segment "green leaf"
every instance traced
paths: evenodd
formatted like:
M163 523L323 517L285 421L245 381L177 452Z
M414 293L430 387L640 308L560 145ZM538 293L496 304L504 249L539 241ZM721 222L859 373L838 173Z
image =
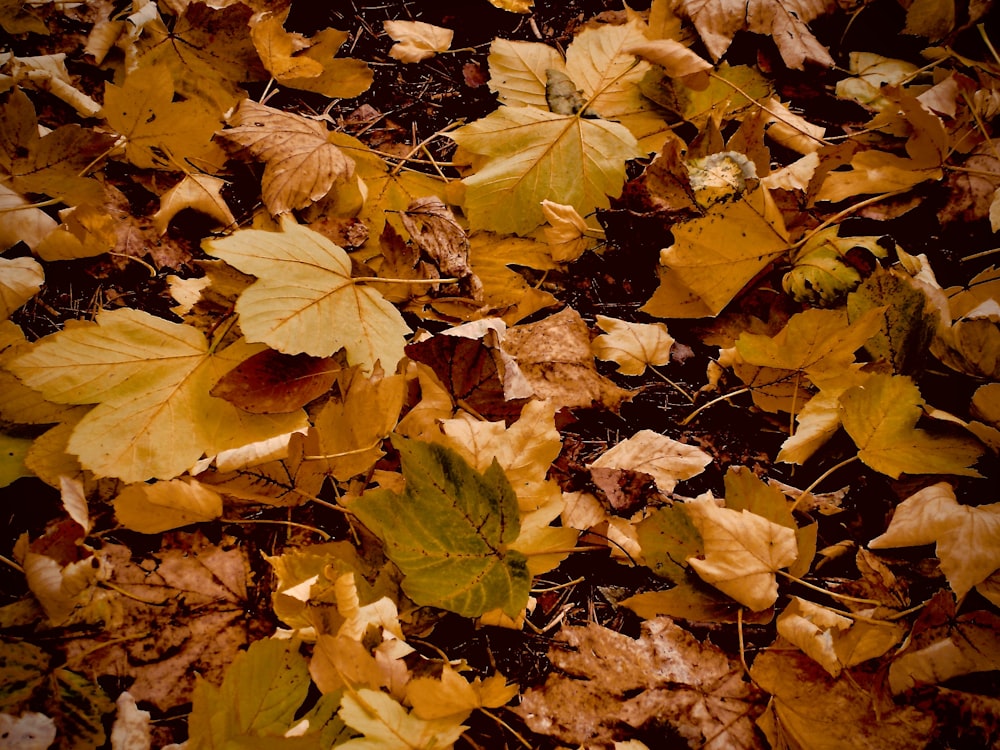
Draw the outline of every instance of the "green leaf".
M189 728L188 750L272 748L283 750L319 750L325 746L321 739L332 719L336 698L326 696L306 716L299 716L301 707L308 695L311 683L306 660L299 652L297 640L258 640L233 661L226 673L220 688L199 679L194 692ZM308 728L302 733L299 724L308 719ZM284 736L294 727L297 731L290 736Z
M44 713L54 720L60 736L66 739L59 747L69 750L88 750L103 746L107 736L102 721L104 715L114 710L114 704L104 693L99 686L82 675L64 668L58 668L49 675L50 693L44 706Z
M485 157L477 171L463 180L466 190L464 206L472 228L507 233L526 234L546 221L540 203L546 199L573 206L582 216L609 205L609 198L620 194L625 177L625 161L643 155L634 136L622 124L596 119L585 119L577 115L561 115L531 107L503 107L449 135L464 149Z
M42 684L50 659L43 650L27 642L11 642L1 641L0 646L0 712L15 714L20 713L25 707L38 687Z
M878 258L886 257L886 250L878 244L880 237L874 236L838 237L839 226L835 225L827 228L812 237L792 255L793 268L784 276L782 283L784 290L800 302L825 306L838 304L846 294L856 289L861 282L862 277L859 269L852 261L852 254L863 250Z
M355 515L384 542L386 555L398 566L405 577L401 587L416 604L443 608L473 618L498 607L513 618L527 605L530 583L525 555L507 548L521 532L516 494L496 460L484 474L476 471L456 452L446 447L393 436L393 444L400 454L406 485L403 495L387 490L368 491L350 506Z
M695 557L703 553L702 537L691 520L683 503L675 505L656 509L636 527L638 539L647 566L656 574L677 584L684 582L689 567L686 561L689 557Z

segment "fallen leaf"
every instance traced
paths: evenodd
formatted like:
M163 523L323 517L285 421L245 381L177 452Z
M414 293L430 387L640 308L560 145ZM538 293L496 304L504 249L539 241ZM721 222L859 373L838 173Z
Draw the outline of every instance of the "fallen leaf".
M589 330L578 313L568 307L535 323L515 326L507 330L502 341L503 350L514 358L538 398L551 400L560 407L589 407L595 403L614 409L631 395L597 372L590 344Z
M116 717L110 733L111 750L151 750L152 744L150 721L151 715L149 711L140 710L137 706L135 700L128 691L123 691L116 701Z
M634 323L600 315L596 317L597 326L607 333L594 339L591 345L598 359L615 361L619 365L618 372L627 375L642 375L648 366L661 366L669 363L671 349L674 343L674 337L670 336L665 325L661 323L651 324Z
M954 474L966 476L980 476L979 472L970 467L982 453L979 442L969 437L954 435L937 435L915 427L922 413L923 400L917 387L908 376L873 374L861 385L849 389L840 396L842 424L858 448L858 457L870 467L896 479L903 473L918 474Z
M301 428L305 417L301 412L278 416L246 414L222 399L211 398L209 390L221 376L245 358L260 350L241 341L213 352L203 334L188 326L172 323L130 308L100 312L93 323L79 323L42 340L7 366L22 381L56 403L97 404L73 429L68 448L87 468L102 476L115 476L129 483L154 478L169 479L190 468L201 456Z
M335 382L341 367L333 358L314 357L304 354L283 354L272 349L267 349L250 357L225 374L210 391L212 396L224 399L250 413L280 413L293 412L328 392Z
M409 712L390 696L378 691L365 688L346 694L341 700L340 717L348 726L362 733L363 737L336 745L347 750L432 750L450 747L455 743L467 727L449 718L423 720Z
M45 278L43 267L31 258L22 257L20 258L0 258L0 321L6 321L11 315L15 311L36 294L41 288Z
M506 547L517 538L520 527L516 495L496 461L485 473L476 472L459 454L447 447L393 437L393 446L399 451L406 484L402 495L388 490L370 490L351 503L350 510L384 542L386 554L403 572L403 589L417 604L444 608L466 616L477 616L498 607L513 618L526 605L530 583L524 556Z
M869 542L869 548L874 549L914 546L936 543L936 553L941 562L941 568L956 595L961 598L996 571L1000 566L1000 503L976 506L959 505L951 485L941 482L919 491L899 504L886 531Z
M51 718L43 714L34 712L27 712L16 717L6 713L0 713L0 750L47 750L55 741L57 733L57 727Z
M150 484L143 483L130 485L114 499L115 514L119 522L127 528L146 534L155 534L199 522L215 520L221 516L223 508L221 496L211 489L189 478L184 478Z
M796 561L799 553L794 531L788 527L779 525L747 510L740 511L718 507L711 498L686 500L685 507L703 539L703 556L687 558L687 562L701 578L754 611L761 611L773 605L777 598L776 571L790 566Z
M593 624L583 627L562 626L557 639L565 645L550 650L549 657L558 670L549 676L543 686L527 689L515 711L531 729L572 745L603 745L637 730L663 737L665 731L680 736L688 747L715 750L760 748L752 722L759 710L760 697L755 688L744 680L741 667L713 645L700 642L666 617L644 621L639 640Z
M648 429L641 430L631 437L616 444L591 464L591 468L624 469L646 473L653 477L660 492L667 494L673 491L678 482L699 475L712 460L711 456L695 446L682 443Z
M389 50L389 56L405 63L415 63L432 57L438 53L446 51L450 48L454 35L453 30L418 21L408 21L388 20L383 22L384 31L396 42Z
M236 221L220 191L227 183L223 180L210 175L192 174L186 176L176 185L161 196L159 209L153 216L154 227L161 234L166 233L170 221L180 212L186 209L192 209L205 214L224 227L235 225Z
M219 131L219 136L247 149L253 156L265 162L265 167L261 188L265 203L272 214L277 215L308 206L326 196L336 185L345 183L354 176L354 161L331 141L326 127L322 122L268 107L245 98L229 120L231 128Z
M284 353L328 357L341 348L346 349L349 362L370 372L378 361L384 370L392 371L403 355L404 338L410 331L399 312L373 288L352 280L350 259L344 250L313 230L284 217L280 232L251 229L238 230L226 238L205 240L203 244L207 252L226 261L240 270L257 276L258 280L240 295L236 308L244 334ZM328 323L337 320L336 327Z
M782 279L782 287L798 301L826 307L839 303L849 292L853 292L862 282L861 267L871 261L864 251L877 258L885 258L888 252L879 244L880 237L874 236L839 236L840 226L831 226L812 236L792 253L791 260L793 267Z

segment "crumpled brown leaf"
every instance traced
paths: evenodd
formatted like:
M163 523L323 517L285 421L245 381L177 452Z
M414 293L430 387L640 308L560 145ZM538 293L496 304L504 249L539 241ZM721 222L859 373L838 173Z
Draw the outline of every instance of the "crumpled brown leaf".
M667 617L643 621L641 637L637 640L595 624L584 627L563 627L557 639L569 647L553 648L549 655L554 665L566 674L552 673L541 688L528 689L516 711L532 730L574 745L606 743L635 736L631 730L661 728L685 739L689 747L710 750L735 750L764 747L754 729L754 720L761 710L762 698L758 690L743 678L742 667L712 644L703 644Z

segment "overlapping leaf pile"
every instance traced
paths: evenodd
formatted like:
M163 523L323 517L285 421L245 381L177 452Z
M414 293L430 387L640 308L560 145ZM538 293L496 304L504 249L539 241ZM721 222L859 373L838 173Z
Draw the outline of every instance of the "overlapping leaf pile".
M656 0L643 12L626 8L579 27L564 52L545 42L495 38L482 65L499 107L420 142L377 142L328 114L266 104L273 89L341 107L373 86L372 67L347 55L349 33L333 28L291 31L288 3L242 2L137 2L119 15L110 3L47 7L7 2L0 23L19 42L0 58L4 94L0 110L0 410L4 483L27 495L34 481L58 488L64 511L40 533L20 535L6 564L23 571L27 595L0 609L0 728L25 748L147 747L154 741L149 712L171 713L190 703L185 747L418 748L562 745L637 748L658 735L692 747L914 747L999 740L1000 704L973 679L996 682L1000 663L1000 507L988 493L1000 443L1000 276L993 267L943 289L928 258L872 227L899 219L1000 228L1000 59L960 55L948 46L980 18L960 21L941 4L913 2L903 31L925 45L920 63L853 50L832 95L854 118L822 127L785 101L773 82L789 70L829 71L836 60L808 25L841 9L831 1L762 0L732 7ZM170 317L113 300L32 341L17 324L62 263L104 257L131 258L169 277ZM614 244L628 258L630 237L614 233L622 220L668 225L658 258L629 258L658 272L659 288L624 320L559 303L558 281ZM545 682L518 685L500 670L423 646L449 617L554 636ZM572 605L553 605L569 555L594 554L649 571L660 583L613 597L618 622L642 622L634 639ZM642 424L580 455L561 432L572 419L619 410L655 376L692 401L669 437ZM845 465L862 463L901 499L871 498L871 508L895 507L872 539L826 541L845 493L818 493ZM752 469L685 429L725 401L743 410L746 419L787 430L779 451ZM400 17L383 24L394 65L424 65L451 51L452 30ZM697 394L670 380L693 346L713 352ZM26 53L65 23L86 32L76 55ZM297 530L259 555L232 532L259 522ZM757 66L725 59L734 36L773 39ZM259 178L259 206L241 218L229 183ZM211 228L189 249L170 238L190 210ZM341 539L307 523L311 508L334 508L344 519ZM243 620L252 587L266 592L276 623ZM722 478L716 493L684 491L707 467ZM729 651L695 637L707 622L732 636ZM800 465L794 487L767 473L777 463ZM141 189L156 205L143 216L125 194ZM126 545L141 535L157 539L148 554ZM527 12L531 3L491 0L508 11ZM868 234L853 232L848 219L864 216Z

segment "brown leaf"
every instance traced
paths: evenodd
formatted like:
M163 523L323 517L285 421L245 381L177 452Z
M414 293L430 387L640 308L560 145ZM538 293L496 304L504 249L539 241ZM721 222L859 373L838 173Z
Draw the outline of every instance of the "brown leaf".
M332 386L340 370L339 364L332 358L319 358L304 354L289 355L267 348L246 360L222 377L210 391L211 395L228 401L245 411L256 414L292 412L327 392Z
M686 739L688 747L710 750L734 750L763 747L752 724L760 710L761 698L757 690L743 679L742 667L712 644L703 644L666 617L643 622L641 637L637 640L594 624L583 627L563 627L557 639L567 646L551 649L549 656L555 666L565 674L552 673L541 688L528 689L516 711L533 731L553 736L569 745L607 743L635 736L635 729L662 734L665 730Z
M605 468L591 466L590 474L598 499L615 514L628 518L636 511L645 506L649 496L656 493L656 485L652 476L643 472L625 469Z
M589 407L596 403L614 409L631 396L630 392L620 388L597 372L590 343L589 330L579 314L573 309L568 307L536 323L521 325L508 329L503 339L503 349L514 358L539 398L552 400L559 406L572 407Z
M438 197L425 197L412 202L401 215L402 221L414 242L439 270L443 277L454 277L459 278L463 293L475 300L482 299L482 284L472 271L469 260L470 244L464 229L460 226L449 208Z

